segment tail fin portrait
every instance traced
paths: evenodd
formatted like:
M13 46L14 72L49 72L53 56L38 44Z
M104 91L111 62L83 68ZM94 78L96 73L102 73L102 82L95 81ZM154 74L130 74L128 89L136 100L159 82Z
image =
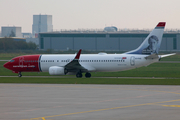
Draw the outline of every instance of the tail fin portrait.
M153 30L146 38L143 42L137 49L136 49L125 53L128 54L146 54L144 55L158 54L161 43L164 30L166 22L159 22L158 24Z

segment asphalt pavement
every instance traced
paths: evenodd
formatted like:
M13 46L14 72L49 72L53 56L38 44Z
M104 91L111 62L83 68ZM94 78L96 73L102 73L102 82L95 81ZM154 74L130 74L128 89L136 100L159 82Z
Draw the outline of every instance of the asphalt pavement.
M0 84L0 120L179 120L180 104L180 86L156 85L96 85L58 84Z

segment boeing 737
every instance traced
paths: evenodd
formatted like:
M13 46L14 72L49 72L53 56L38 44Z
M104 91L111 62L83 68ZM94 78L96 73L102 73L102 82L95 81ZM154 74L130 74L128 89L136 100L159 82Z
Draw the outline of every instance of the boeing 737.
M4 67L8 69L13 71L14 73L18 73L19 78L20 77L22 76L21 72L49 72L50 75L63 75L72 74L76 75L76 77L80 78L82 77L82 73L85 73L85 77L89 78L90 76L91 78L91 72L103 72L122 71L136 68L144 66L146 66L155 62L158 62L161 58L173 55L176 53L164 55L158 55L159 50L161 43L165 25L167 23L163 22L159 22L158 24L152 31L145 39L142 43L137 49L121 54L108 54L104 53L94 54L81 54L81 48L77 54L65 54L61 55L57 54L53 54L31 55L27 55L16 57L4 64Z

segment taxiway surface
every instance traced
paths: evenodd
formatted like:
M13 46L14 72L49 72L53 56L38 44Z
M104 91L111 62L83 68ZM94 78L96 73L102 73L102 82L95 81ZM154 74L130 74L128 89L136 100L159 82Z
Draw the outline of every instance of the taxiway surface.
M61 84L0 84L0 120L128 120L167 120L169 119L174 120L178 120L180 115L179 116L180 106L180 86L170 86L148 85L79 85L75 84L71 85Z

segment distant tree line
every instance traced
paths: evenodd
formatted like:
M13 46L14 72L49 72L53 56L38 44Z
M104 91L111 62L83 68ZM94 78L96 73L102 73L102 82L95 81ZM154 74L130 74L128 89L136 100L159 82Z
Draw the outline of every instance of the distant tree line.
M35 50L37 47L38 46L34 43L30 42L28 43L24 41L16 41L12 38L7 37L3 38L0 38L0 50Z

